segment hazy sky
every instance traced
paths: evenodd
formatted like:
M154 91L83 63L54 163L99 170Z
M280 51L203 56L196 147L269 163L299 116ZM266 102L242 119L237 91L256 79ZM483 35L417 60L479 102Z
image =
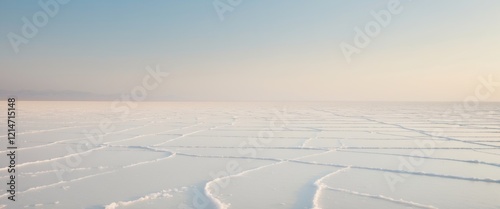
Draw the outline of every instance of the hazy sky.
M17 54L13 48L8 33L23 36L23 16L33 23L33 17L44 11L37 1L0 1L0 90L78 91L102 94L127 93L146 76L145 66L158 64L171 75L151 94L151 98L159 97L208 100L223 99L351 100L460 101L473 94L480 83L477 76L493 75L494 80L500 81L500 0L433 0L417 1L401 0L396 15L392 13L390 21L371 37L369 43L351 56L351 62L347 61L340 47L342 42L355 47L356 27L365 33L365 26L376 19L370 12L390 11L391 0L368 0L350 1L318 0L314 1L298 0L242 0L241 4L230 7L233 11L224 13L222 22L211 0L201 1L120 1L74 0L60 7L53 17L49 16L47 24L37 28L38 32L25 43L19 44ZM500 101L500 85L489 99Z

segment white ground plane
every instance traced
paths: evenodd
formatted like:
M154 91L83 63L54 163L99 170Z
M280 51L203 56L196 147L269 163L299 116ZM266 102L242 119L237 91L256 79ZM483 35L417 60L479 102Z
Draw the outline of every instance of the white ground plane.
M16 203L9 200L6 186L9 176L7 171L6 116L1 114L0 127L0 138L4 143L0 150L0 180L5 183L0 188L0 208L68 208L109 209L120 208L229 209L279 208L296 209L359 208L483 208L500 209L500 103L484 103L472 111L457 111L456 106L461 104L442 103L203 103L162 102L140 103L126 114L110 109L111 102L34 102L20 101L17 105L17 128ZM99 132L102 121L109 121L111 129ZM0 108L6 110L5 103Z

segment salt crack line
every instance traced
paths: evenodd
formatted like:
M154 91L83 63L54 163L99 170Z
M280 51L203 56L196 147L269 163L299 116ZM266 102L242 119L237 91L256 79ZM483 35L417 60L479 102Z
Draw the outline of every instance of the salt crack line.
M371 154L380 155L397 156L408 157L419 158L436 160L451 161L465 163L480 164L492 166L496 167L500 167L500 164L496 163L488 162L477 160L464 160L452 158L431 157L430 157L414 155L398 154L388 153L366 152L368 151L354 151L342 150L338 150L342 152L358 153Z
M167 189L169 190L164 190L157 192L148 194L139 198L133 200L127 201L125 201L113 202L104 206L105 209L115 209L120 207L124 207L141 202L158 199L164 199L173 197L173 195L169 193L173 190Z
M57 144L59 144L70 141L74 141L84 139L87 137L80 137L78 138L67 139L65 140L57 141L45 144L44 144L33 146L18 148L17 150L19 151L24 150L22 151L27 150L34 149L38 148L45 147ZM8 150L3 150L5 151L0 151L0 154L8 152Z
M183 138L187 136L195 134L201 132L212 129L210 127L209 129L205 129L199 130L185 134L183 134L180 136L166 141L153 145L154 146L160 146L167 143L174 141L178 139Z
M319 199L320 199L322 192L327 186L326 184L322 183L323 180L330 177L342 172L346 171L350 169L350 166L343 168L326 175L320 178L314 182L314 184L316 187L317 188L314 195L313 200L313 205L312 209L322 209L322 207L320 207Z
M104 143L95 148L84 151L62 156L44 160L27 162L26 163L18 164L17 167L20 167L34 164L43 163L54 161L80 155L85 154L98 150L105 148L116 146L117 145L111 145L108 143ZM135 138L139 138L143 136L143 135L139 136L138 136L125 139L125 140L129 140ZM151 147L147 147L148 149L156 151L160 150L160 149L153 148ZM3 167L5 168L0 168L0 171L5 170L7 170L7 167ZM168 152L170 151L161 150L163 152ZM135 146L135 148L139 147L141 146Z
M107 146L99 146L99 147L87 150L87 151L80 152L62 156L61 157L57 157L44 160L34 161L23 163L16 165L16 167L20 167L35 164L44 163L58 160L80 155L88 153L101 149L105 148ZM3 167L5 168L0 168L0 171L5 170L7 170L8 167Z
M371 194L354 191L338 188L334 188L327 186L326 185L325 189L346 193L354 195L366 197L383 200L408 206L413 207L415 207L427 209L438 209L437 207L430 205L426 205L402 199L393 199L395 198L388 197L381 195L373 195Z
M210 189L211 185L217 183L218 181L233 177L242 176L246 174L247 173L258 170L268 167L280 164L286 161L282 160L276 160L274 161L279 161L274 163L258 167L252 169L246 170L237 174L216 178L211 181L206 183L204 188L205 194L212 202L213 204L217 206L218 209L225 209L229 208L230 204L222 202L221 200L217 198L215 194L212 193ZM270 158L269 158L268 160L275 160Z
M345 146L339 139L339 145L341 146L327 147L323 146L307 147L295 146L291 147L287 146L288 147L278 146L254 146L251 148L260 149L287 149L292 150L296 149L301 150L325 150L325 151L334 149L351 150L361 150L365 149L382 150L388 149L399 150L417 150L415 149L422 150L471 150L471 147L438 147L432 148L410 147L360 147L362 146L353 147ZM168 146L163 146L161 147L182 148L191 148L195 149L202 148L232 149L241 148L236 146L207 146L185 145L172 145ZM478 150L498 150L498 148L472 148Z
M361 166L351 165L351 168L356 169L366 170L387 172L413 175L434 177L448 179L452 179L479 182L496 183L500 184L500 179L482 178L469 177L448 175L442 174L413 171L398 170L382 168ZM341 164L325 163L314 162L302 161L297 159L288 159L266 158L245 157L237 156L228 156L206 155L198 155L176 152L177 155L193 157L208 158L223 158L246 159L263 160L291 162L296 163L312 165L329 166L333 167L344 168L348 166ZM318 153L307 156L301 157L302 158L309 157L313 155L325 154L331 151L338 151L336 150L330 150L330 151Z
M83 126L73 126L57 128L52 129L38 130L28 131L24 132L16 133L16 135L21 135L28 134L39 133L55 131L67 129L78 128L89 127L93 127L90 125L87 125ZM0 138L7 137L7 135L1 135Z
M111 141L103 144L110 144L114 143L127 141L135 139L149 136L153 136L167 133L173 131L180 130L191 127L197 126L201 124L202 123L198 123L193 125L184 127L172 129L169 130L156 133L145 134L136 136L130 138L126 138L126 139Z
M106 147L113 148L119 148L136 149L140 149L148 151L157 152L165 152L172 153L171 151L164 149L154 147L150 146L132 145L111 145L107 144Z
M121 168L129 168L137 166L146 164L153 163L165 160L171 158L175 157L176 155L176 153L172 153L172 154L165 157L154 159L155 160L145 161L129 165L124 166Z
M51 170L48 170L32 172L21 172L20 175L31 176L35 176L41 174L52 173L60 171L61 170L55 169ZM76 168L64 170L68 172L79 171L89 170L96 169L100 170L110 168L106 166L101 166L97 167L88 167Z
M334 149L336 149L336 147L287 147L277 147L259 146L252 146L252 148L257 149L276 149L295 150L313 150L328 151ZM213 149L211 148L220 149L237 149L241 147L233 146L208 146L184 145L180 145L178 146L161 146L163 147L178 148L182 148L201 149L207 149L205 148Z
M500 153L494 153L485 151L481 151L475 148L472 148L474 149L470 149L477 152L479 152L487 154L500 156Z
M57 141L46 144L39 145L35 146L20 148L17 150L26 150L33 149L50 146L52 145L59 144L70 141L74 141L83 139L87 139L87 137L81 137L79 138L67 139L65 140ZM119 133L125 131L142 128L143 127L147 125L148 124L139 127L136 127L125 129L118 131L106 133L101 136L104 136ZM3 153L8 151L6 150L4 151L0 151L0 153ZM128 138L124 140L128 140L131 138ZM112 143L114 142L109 142ZM133 136L132 138L134 138Z
M54 183L46 185L44 185L36 187L29 188L24 191L19 192L19 194L25 193L30 191L44 189L58 185L62 184L71 183L77 181L83 180L85 179L103 175L106 174L113 173L119 171L119 168L115 170L107 171L100 173L89 175L82 177L66 181L61 181ZM160 161L171 158L177 155L176 154L176 153L171 152L172 154L168 156L149 161L146 161L133 164L124 166L121 168L127 168L134 167L140 165L157 162ZM9 194L7 193L3 194L5 195L0 195L0 198L5 196ZM170 152L168 151L163 151L166 152Z
M472 144L490 147L496 148L500 148L500 146L493 145L481 143L470 141L462 140L450 137L442 136L441 136L430 134L425 131L406 127L399 124L394 124L376 120L365 117L362 118L364 118L367 120L378 123L386 125L388 125L400 128L401 129L411 131L425 135L433 138L433 139L437 138L464 143L468 144Z
M115 134L125 132L132 130L134 130L146 127L150 124L152 124L152 122L148 122L148 123L138 126L134 126L129 128L127 128L120 130L107 133L102 134L104 135Z
M398 170L382 168L371 167L359 166L352 165L351 168L356 169L367 170L378 171L407 174L414 175L425 176L441 178L448 179L452 179L470 181L479 182L496 183L500 184L500 179L483 178L469 177L457 176L441 174L434 173L420 172L414 171ZM290 160L290 162L303 163L303 164L320 165L338 167L346 167L346 165L339 164L323 163L311 162L295 160Z
M54 183L46 185L44 185L36 187L29 188L23 191L17 192L15 193L17 194L21 194L36 190L44 189L62 184L64 184L82 180L89 178L90 178L107 174L112 173L117 171L115 170L111 171L108 171L96 174L86 176L79 178L74 179L66 181L61 181ZM1 198L11 194L8 193L4 193L6 194L0 195L0 199Z
M426 131L406 127L402 125L396 123L394 124L381 121L364 116L360 116L356 117L357 116L352 116L342 115L331 111L316 109L315 110L332 114L339 117L353 118L360 119L365 119L365 120L381 124L395 127L400 129L414 132L427 136L432 137L433 139L437 138L464 143L468 144L472 144L490 147L499 148L500 148L500 146L493 145L474 142L463 140L458 139L450 137L443 136L439 136L427 133Z
M221 200L216 197L210 190L210 186L213 184L217 183L218 181L223 180L229 178L242 176L248 173L259 170L269 167L281 164L287 162L291 161L287 159L279 159L267 158L267 160L272 160L277 162L270 164L243 171L239 173L222 177L216 178L206 183L204 188L205 194L212 202L213 204L217 206L218 209L228 209L230 205L229 203L225 203ZM318 155L325 154L329 152L336 151L334 150L330 150L330 151L312 154L292 159L293 160L297 160Z
M303 142L301 146L301 148L305 148L306 146L309 142L318 138L319 132L321 132L321 130L317 132L315 132L315 136L313 137L311 137Z

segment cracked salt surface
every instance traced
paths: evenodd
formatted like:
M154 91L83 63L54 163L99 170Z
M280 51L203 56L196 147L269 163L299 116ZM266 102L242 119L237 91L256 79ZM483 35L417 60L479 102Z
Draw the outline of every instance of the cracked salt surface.
M13 207L20 208L315 208L498 208L500 201L500 105L493 103L484 104L465 120L458 115L441 115L453 105L444 103L390 104L336 103L302 104L242 103L142 103L124 119L109 111L107 102L23 102L19 112L19 152L17 201ZM104 134L103 140L75 153L68 153L68 149L78 150L84 131L99 127L99 121L104 118L112 119L115 129ZM53 166L55 162L65 165L77 156L81 156L81 162L68 167L61 179L57 175L61 170ZM11 202L7 200L5 187L0 187L0 208L11 208ZM6 162L0 161L0 180L7 181ZM397 176L399 181L390 186L387 176ZM0 126L5 128L5 120L0 120ZM0 154L5 154L7 150L0 150ZM0 140L7 137L0 134Z

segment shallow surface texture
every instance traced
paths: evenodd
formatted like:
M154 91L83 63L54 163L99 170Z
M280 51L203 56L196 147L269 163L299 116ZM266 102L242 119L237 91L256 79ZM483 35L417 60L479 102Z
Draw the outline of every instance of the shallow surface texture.
M36 102L18 101L16 119L18 150L16 203L7 200L6 184L0 187L1 194L0 205L11 208L262 208L500 208L500 103L482 103L477 107L467 109L460 103L204 103L159 102L151 103L73 102ZM1 182L8 182L6 150L6 116L2 114L0 138L3 142L0 175ZM0 108L7 110L6 103Z

